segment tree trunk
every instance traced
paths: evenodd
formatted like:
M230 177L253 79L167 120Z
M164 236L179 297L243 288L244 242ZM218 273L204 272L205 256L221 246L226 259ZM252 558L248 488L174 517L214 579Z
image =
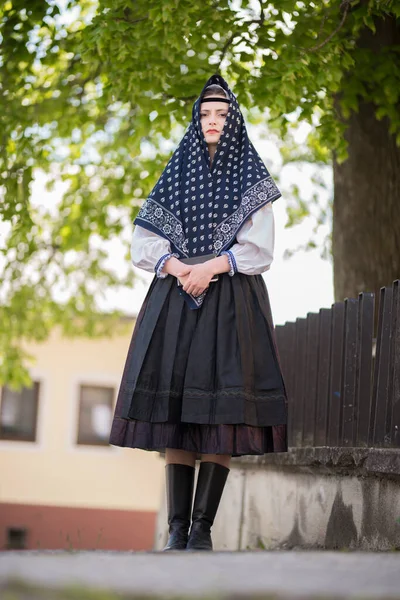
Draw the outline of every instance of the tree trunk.
M391 284L394 279L400 278L400 148L396 147L394 136L389 134L387 118L379 121L374 116L375 107L370 103L360 103L359 112L352 114L346 134L348 143L349 157L341 166L334 160L333 240L334 277L335 299L339 301L347 297L356 297L360 291L373 291L378 301L380 287ZM378 52L386 45L400 42L400 29L394 19L387 19L376 22L377 30L375 35L369 30L364 30L358 42L359 46Z

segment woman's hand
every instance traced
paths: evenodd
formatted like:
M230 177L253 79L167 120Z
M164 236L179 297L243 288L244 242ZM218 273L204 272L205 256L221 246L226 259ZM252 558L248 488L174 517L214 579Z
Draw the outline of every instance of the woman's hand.
M191 265L187 265L175 257L170 257L166 262L162 271L162 272L170 274L178 278L178 273L184 275L190 273L192 267Z
M210 264L211 260L206 262L190 266L190 270L189 274L185 268L185 272L180 271L177 275L182 282L184 291L196 297L202 293L209 287L210 281L213 277L215 275L214 270ZM189 265L185 265L186 268Z

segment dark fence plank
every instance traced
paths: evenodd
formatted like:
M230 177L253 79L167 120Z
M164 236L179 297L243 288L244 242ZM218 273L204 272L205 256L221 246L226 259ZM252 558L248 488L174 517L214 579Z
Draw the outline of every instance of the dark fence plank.
M355 427L356 433L354 446L368 446L368 437L371 415L372 370L372 350L374 319L374 293L359 293L358 314L357 355L356 376L355 409Z
M287 380L285 380L285 384L288 389L288 393L292 396L294 392L295 388L295 368L296 346L296 324L292 322L285 324L286 345L287 349L287 372L288 370Z
M287 392L288 398L288 422L287 426L288 430L288 442L290 446L289 435L289 429L290 425L289 421L292 410L292 403L291 399L289 395L287 382L289 378L289 371L290 367L288 353L289 355L287 323L284 325L275 325L275 336L278 349L279 359L279 363L282 370L282 375L285 383L285 387Z
M285 355L285 371L284 378L285 386L288 398L288 445L293 446L294 401L295 391L296 344L296 324L292 322L289 322L284 325Z
M342 404L341 398L343 350L344 324L344 302L338 302L333 304L332 309L331 357L331 365L329 387L329 406L328 429L328 445L333 446L338 446L340 442L342 412L341 408Z
M370 445L381 446L385 444L385 439L387 416L389 385L390 331L393 293L391 288L382 287L380 293L377 340L372 401L372 413L373 421L371 424L370 441Z
M314 446L314 432L316 413L317 375L318 369L318 343L319 313L308 313L306 321L306 370L305 385L304 410L303 445L310 446Z
M392 311L391 334L391 349L389 381L389 390L390 406L391 410L390 414L391 418L387 425L387 434L390 441L389 444L395 447L400 447L400 280L395 280L392 286Z
M328 408L329 406L329 379L330 369L331 345L332 310L324 308L319 311L319 327L318 348L319 352L318 361L317 388L316 421L315 420L314 442L316 446L325 446L327 442Z
M286 377L287 371L287 350L285 334L285 325L275 325L274 329L276 341L278 349L279 355L279 360L281 368L282 368L283 376Z
M340 445L345 446L353 446L355 437L354 426L354 414L356 379L356 361L357 327L358 300L351 298L347 298L344 303L345 313L343 352L343 375L341 391L342 425L340 435Z
M306 318L297 318L296 323L295 352L295 376L294 383L293 406L293 413L292 434L293 446L299 447L303 445L304 402L305 387L306 345Z

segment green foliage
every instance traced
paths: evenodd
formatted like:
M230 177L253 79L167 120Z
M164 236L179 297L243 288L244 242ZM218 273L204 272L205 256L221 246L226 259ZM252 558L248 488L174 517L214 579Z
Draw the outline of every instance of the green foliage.
M50 587L43 587L32 584L19 579L10 579L1 588L2 596L2 600L117 600L159 600L160 595L152 593L125 593L108 590L92 588L82 585L68 585L56 588ZM246 598L250 600L282 600L283 596L279 593L246 594ZM227 594L218 592L214 594L197 595L198 600L224 600ZM163 594L164 600L191 600L193 595L183 595L177 592L176 594ZM324 595L323 598L319 596L314 596L309 600L334 600L334 598Z
M339 161L346 159L345 123L362 101L374 102L378 119L386 118L390 129L400 143L399 95L400 91L400 47L386 42L375 51L367 43L359 44L360 36L373 38L381 23L400 18L399 0L371 0L303 2L296 0L230 2L226 0L67 0L6 0L0 9L1 59L0 117L1 121L0 169L2 180L0 214L5 233L0 245L1 290L0 380L18 386L28 378L22 340L44 340L56 323L68 334L99 335L113 329L116 315L101 319L94 298L106 290L132 284L132 274L118 276L108 263L104 243L121 235L125 224L131 222L168 158L171 149L190 117L191 104L208 77L218 70L228 79L252 119L268 118L270 129L280 134L285 162L304 160L328 164L334 151ZM50 185L61 178L67 188L58 206L34 205L31 200L32 181L39 170L45 173ZM303 122L313 125L306 146L299 149L292 141L293 128ZM289 214L290 222L296 223L310 211L301 199Z

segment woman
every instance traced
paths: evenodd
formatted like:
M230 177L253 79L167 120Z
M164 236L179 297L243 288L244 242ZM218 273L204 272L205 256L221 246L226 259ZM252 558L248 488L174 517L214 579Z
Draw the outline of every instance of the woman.
M228 474L231 456L287 451L287 401L273 335L273 324L267 290L261 274L271 266L274 239L273 202L281 195L265 166L248 138L243 118L235 97L222 77L214 74L207 82L193 107L192 120L181 142L136 218L131 251L133 264L155 274L137 319L125 366L110 437L110 444L165 452L169 537L165 550L212 550L211 530ZM195 462L201 458L192 514Z

